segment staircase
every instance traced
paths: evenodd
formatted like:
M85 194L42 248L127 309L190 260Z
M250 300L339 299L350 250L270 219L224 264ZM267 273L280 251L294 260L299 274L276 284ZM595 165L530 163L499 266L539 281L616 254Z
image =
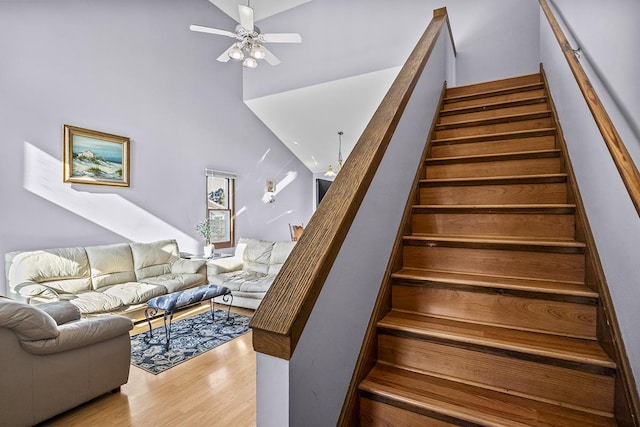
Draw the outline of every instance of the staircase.
M426 176L419 182L419 202L412 209L410 233L403 238L402 267L392 275L391 309L377 325L377 363L359 386L361 426L614 426L615 366L596 339L598 294L585 285L585 245L576 239L576 209L565 172L563 154L556 141L556 126L541 74L536 74L447 90L425 165Z

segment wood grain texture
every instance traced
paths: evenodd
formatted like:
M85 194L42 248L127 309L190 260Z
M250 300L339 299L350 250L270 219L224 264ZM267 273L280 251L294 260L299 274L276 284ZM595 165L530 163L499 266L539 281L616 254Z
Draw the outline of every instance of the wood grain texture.
M490 325L509 327L515 329L590 339L596 339L596 310L594 306L522 297L468 291L464 289L395 285L392 292L394 309L449 319L459 320Z
M542 211L524 212L515 210L511 211L493 212L489 209L476 208L455 210L421 209L416 207L412 218L413 230L414 234L434 234L438 233L450 235L483 236L499 236L508 235L514 237L552 239L573 239L575 235L575 224L573 212L565 213L554 213L550 208L548 212Z
M420 186L420 204L432 205L437 204L453 205L457 204L466 205L474 204L478 205L487 204L493 205L498 204L528 204L532 203L557 204L567 203L567 192L565 183L524 183L484 185L479 182L478 186L468 185L464 186L452 185L442 185L437 186Z
M640 174L623 141L608 114L582 66L575 56L572 48L563 32L546 0L539 0L542 9L569 65L600 132L626 187L638 214L640 215Z
M598 338L609 354L616 361L619 379L616 383L615 400L615 410L616 418L621 426L631 426L640 427L640 397L636 383L632 373L613 303L596 247L595 240L591 230L574 173L562 129L553 100L549 96L549 104L558 125L558 143L566 157L566 170L569 177L569 185L576 204L576 214L580 240L586 242L586 260L585 283L600 294L599 318L598 329ZM548 85L544 69L541 64L541 74L547 88Z
M349 386L337 425L343 427L357 426L361 411L359 404L358 386L375 364L377 360L377 336L376 325L391 309L391 291L392 281L391 276L394 271L398 271L402 266L402 257L403 235L411 233L411 225L412 207L418 197L418 184L420 179L424 174L425 164L421 162L414 176L412 188L405 204L401 225L396 235L390 259L368 324L363 343ZM430 128L429 135L433 133L439 116L435 114ZM447 86L444 82L438 105L442 105ZM425 158L430 149L430 145L427 140L421 158Z
M507 393L554 404L559 404L611 417L613 412L613 399L614 379L613 375L607 375L565 367L556 366L540 361L521 359L510 354L473 349L421 339L382 334L379 337L379 361L386 364L424 373L441 376Z
M405 410L396 406L365 398L360 399L361 412L359 422L360 427L388 427L392 426L415 427L449 427L456 426L456 423L451 423L430 417L414 412Z
M392 310L377 324L381 331L388 334L417 337L421 339L442 342L450 342L471 348L482 348L511 354L515 357L527 360L553 360L552 364L559 366L573 366L586 365L594 368L582 370L597 372L609 372L617 366L594 339L580 339L557 335L552 335L506 328L442 318L396 310Z
M522 88L514 88L507 90L498 91L485 93L481 93L476 95L454 97L446 99L443 108L446 111L454 109L469 107L474 107L492 103L517 101L533 97L543 96L544 92L542 84L530 85L524 88L528 92L522 92Z
M617 426L611 417L605 417L506 394L483 388L378 364L361 386L361 390L368 396L374 393L379 401L392 402L397 405L408 407L413 411L427 416L434 412L442 416L447 416L456 421L458 425L482 425L486 426L535 427L574 427Z
M454 143L432 144L431 153L431 158L435 159L440 158L480 155L498 154L507 153L514 151L519 152L552 149L555 147L555 138L553 134L546 136L523 138L475 142L455 141Z
M466 119L473 120L497 117L518 114L522 114L547 111L548 108L545 97L529 97L521 100L501 103L490 103L479 106L473 107L445 110L441 111L440 118L440 123L444 124L460 122Z
M542 82L540 73L535 73L533 74L499 79L488 82L477 83L452 87L448 88L445 102L451 98L469 96L477 96L480 94L485 94L490 93L493 91L514 91L522 92L525 87L532 85L539 87Z
M306 227L305 232L294 248L254 316L250 325L254 332L254 345L277 357L289 359L293 352L327 276L377 169L421 73L427 62L446 19L446 14L434 17L362 134L344 166ZM287 339L271 340L264 345L260 341L266 336L281 335Z

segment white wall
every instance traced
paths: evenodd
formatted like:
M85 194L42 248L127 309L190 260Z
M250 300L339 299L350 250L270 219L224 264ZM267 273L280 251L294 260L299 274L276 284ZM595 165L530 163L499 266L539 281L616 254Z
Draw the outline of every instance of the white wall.
M224 28L234 26L234 22L206 0L60 0L0 1L0 143L4 149L0 159L0 253L21 249L71 246L176 238L182 251L198 252L201 242L194 226L205 216L205 168L236 172L237 235L289 241L288 223L307 222L311 214L310 173L242 103L242 71L239 64L220 64L214 58L227 47L227 40L189 31L188 26L206 16L209 23ZM63 123L131 137L131 186L127 188L62 184L62 133ZM287 176L296 178L279 191L275 204L265 205L261 201L266 179L281 181ZM6 293L4 280L0 280L0 294Z
M411 185L421 157L431 123L431 118L435 113L446 74L447 47L445 27L436 46L387 150L386 154L358 212L324 285L289 364L290 425L320 426L335 425L340 413L362 341L391 251ZM258 390L258 400L270 393Z
M540 42L541 56L566 140L571 160L605 274L626 349L637 384L640 384L640 341L637 334L637 326L640 322L640 289L638 285L640 266L638 259L640 252L640 220L612 160L558 44L550 29L545 17L541 16ZM621 32L607 38L609 49L595 49L599 61L610 62L607 67L625 67L628 53L612 47L620 40L626 40L625 49L633 48L625 28L632 28L637 15L637 2L618 13L616 22L608 20L609 25L615 25ZM591 22L595 27L604 16L593 9L589 14L579 13L577 2L560 2L566 5L563 11L570 28L588 28ZM589 75L599 96L609 100L607 109L616 120L616 126L629 138L623 138L628 146L637 144L629 125L624 123L623 117L606 95L604 87L596 81L596 75ZM620 78L618 72L607 76L612 87L624 86L625 80ZM632 102L626 105L636 118L640 112ZM589 50L590 46L584 39L583 49ZM640 69L636 66L633 73L637 76ZM605 13L603 4L601 10Z
M461 85L512 76L538 72L538 1L531 0L405 0L401 2L385 0L323 0L309 2L257 23L263 32L299 32L303 39L303 44L269 47L283 62L277 67L260 67L253 73L245 75L244 99L252 99L271 94L399 66L403 64L433 16L433 9L447 7L457 50L457 84Z

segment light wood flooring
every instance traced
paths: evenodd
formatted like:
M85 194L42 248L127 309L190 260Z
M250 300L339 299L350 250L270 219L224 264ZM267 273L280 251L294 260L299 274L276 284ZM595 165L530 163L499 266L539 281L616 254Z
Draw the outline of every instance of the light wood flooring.
M124 385L119 393L106 394L91 401L44 422L41 426L157 426L161 425L182 426L230 426L239 427L256 425L256 386L255 381L256 359L250 332L156 376L132 365L128 383ZM174 318L174 322L209 309L208 303L198 307L180 312ZM146 322L135 325L131 335L147 330ZM234 308L235 312L252 316L254 311ZM154 320L154 327L162 324L162 318Z

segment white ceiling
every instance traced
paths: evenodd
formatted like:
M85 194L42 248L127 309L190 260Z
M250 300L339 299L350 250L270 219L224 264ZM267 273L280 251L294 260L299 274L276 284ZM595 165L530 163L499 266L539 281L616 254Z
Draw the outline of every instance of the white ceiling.
M248 106L271 130L305 165L309 170L315 173L325 172L329 165L337 167L338 149L338 131L343 131L342 142L342 153L345 161L399 71L400 67L365 74L244 101Z
M274 15L281 12L311 1L312 0L246 0L242 1L234 0L211 0L209 1L237 22L239 22L238 9L238 4L247 5L254 9L254 20L257 21Z
M348 77L252 99L245 99L245 103L254 113L312 173L324 173L331 164L336 169L338 156L338 131L344 132L342 139L342 156L345 161L399 71L401 67L395 67L374 72ZM311 1L312 0L251 0L250 5L254 10L254 20L258 21ZM246 5L248 1L228 0L208 0L238 22L238 4ZM279 51L285 50L288 46L280 46ZM276 27L268 32L279 32ZM253 73L253 69L242 72ZM282 32L290 32L287 28ZM305 37L303 32L303 47ZM268 66L261 63L261 67Z

